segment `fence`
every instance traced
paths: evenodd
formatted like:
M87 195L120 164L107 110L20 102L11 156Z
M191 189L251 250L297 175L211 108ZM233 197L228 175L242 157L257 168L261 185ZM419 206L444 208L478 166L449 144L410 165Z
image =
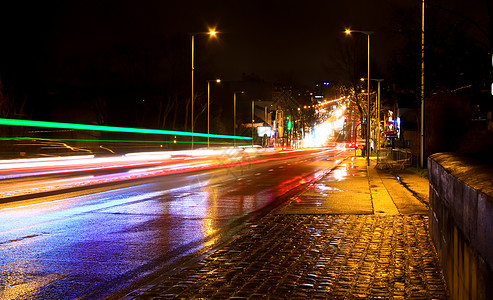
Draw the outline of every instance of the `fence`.
M377 151L377 163L376 167L379 169L403 169L407 166L411 165L412 161L412 155L409 150L399 149L381 149Z

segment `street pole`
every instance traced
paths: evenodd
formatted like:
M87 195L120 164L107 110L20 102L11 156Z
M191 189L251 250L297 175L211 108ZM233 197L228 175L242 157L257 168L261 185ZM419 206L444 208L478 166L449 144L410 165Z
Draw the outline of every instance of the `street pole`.
M234 134L232 134L236 137L236 92L234 92ZM234 140L234 147L236 147L236 138Z
M191 132L194 133L194 34L192 34L191 37ZM191 147L193 151L194 145L194 137L192 133Z
M380 150L380 106L381 102L380 95L380 81L378 81L377 100L377 147L377 151ZM377 153L377 158L378 156L378 151Z
M207 84L208 84L207 97L207 135L208 133L207 142L207 149L209 149L210 145L210 140L209 136L210 132L210 82L208 79Z
M369 141L370 135L370 124L371 126L370 117L370 35L374 33L372 31L368 31L354 30L346 29L345 32L347 34L351 34L352 32L356 32L364 34L368 35L367 36L368 51L367 74L367 81L368 79L367 86L367 91L368 95L367 99L368 103L367 112L367 127L366 148L367 164L369 167L370 163L370 158L369 160L370 152L370 145Z
M370 145L369 141L370 135L370 88L370 34L367 34L368 44L368 55L367 74L368 82L367 87L368 99L367 120L367 137L366 141L367 147L366 145L367 157L367 164L369 167L370 163L369 157L370 155Z
M253 130L254 126L254 100L252 100L252 148L253 146L254 141L253 143L254 136L254 128Z
M420 140L420 167L424 169L424 112L425 108L424 87L425 84L424 79L424 54L425 48L424 50L425 28L425 0L422 0L422 13L421 36L421 117Z
M375 134L377 137L377 145L375 149L377 150L377 161L378 159L378 150L380 150L380 83L385 79L371 79L369 80L377 81L378 86L377 90L376 109L376 120L377 124L375 132ZM362 78L361 77L361 81L363 81L366 79Z
M215 79L217 80L207 80L207 134L209 135L210 133L210 82L215 81L213 82L219 83L222 81L219 79ZM207 148L209 149L210 144L209 146L210 137L208 136L207 139Z
M234 96L234 113L233 111L234 117L234 134L232 135L236 136L236 125L237 127L236 118L236 111L237 111L236 107L237 105L236 94L239 93L243 94L245 92L243 91L235 91L233 92ZM236 139L234 139L234 145L236 148Z
M375 82L376 80L378 84L377 93L377 111L376 109L377 115L377 132L376 130L377 138L377 151L380 150L380 115L381 105L381 101L380 94L381 96L380 84L383 79L375 79ZM378 151L377 153L377 159L378 157Z
M192 33L191 36L191 132L194 133L194 43L195 35L200 34L207 34L210 36L215 36L217 32L213 30L208 31L210 32L194 33ZM194 147L194 137L192 134L191 145L192 151Z

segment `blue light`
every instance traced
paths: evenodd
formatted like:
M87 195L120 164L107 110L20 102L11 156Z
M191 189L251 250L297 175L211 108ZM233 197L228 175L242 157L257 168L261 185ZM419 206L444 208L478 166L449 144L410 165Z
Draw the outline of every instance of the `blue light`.
M329 84L329 82L323 82L323 85L328 86Z

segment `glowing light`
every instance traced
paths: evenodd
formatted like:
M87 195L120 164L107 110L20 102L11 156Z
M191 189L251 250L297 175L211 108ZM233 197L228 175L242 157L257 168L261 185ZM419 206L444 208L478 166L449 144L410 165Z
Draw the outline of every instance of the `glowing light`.
M304 147L320 147L329 145L337 136L344 128L345 115L346 105L340 105L336 110L327 112L325 109L320 109L320 112L328 113L325 116L325 121L322 123L315 126L311 132L307 134L303 142ZM342 98L330 101L332 103L337 100L341 100Z
M171 135L218 138L251 140L251 137L236 136L212 134L198 133L194 133L182 131L161 130L153 129L134 128L124 127L93 125L83 124L65 123L41 121L14 119L10 119L0 118L0 125L22 126L51 128L70 129L101 131L136 133Z

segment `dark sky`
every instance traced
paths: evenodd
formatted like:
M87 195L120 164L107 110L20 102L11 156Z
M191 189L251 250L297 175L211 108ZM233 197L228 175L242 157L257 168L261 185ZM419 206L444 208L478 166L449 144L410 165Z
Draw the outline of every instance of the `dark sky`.
M394 29L390 18L397 2L401 8L416 5L415 1L394 1L388 0L366 1L196 1L120 1L44 1L33 5L11 4L15 14L11 15L4 9L11 21L26 28L28 40L34 32L48 54L61 62L67 57L94 53L122 42L149 43L163 35L186 35L192 32L206 31L210 27L214 27L222 33L215 42L196 40L196 55L200 56L205 51L210 51L211 64L222 77L237 81L243 73L254 73L268 80L278 77L291 77L308 83L328 77L327 65L338 51L345 27L375 31L372 49L376 58L389 53L389 32Z
M102 40L113 32L119 32L120 36L114 38L129 38L155 31L166 33L187 33L207 30L208 27L214 27L221 32L216 43L207 43L208 51L213 51L214 65L224 78L238 79L242 73L254 73L269 80L278 77L293 77L298 80L311 83L315 80L323 80L327 75L327 64L338 52L344 28L349 27L379 32L374 36L375 54L389 53L388 36L392 29L389 19L397 1L378 0L378 1L176 1L176 5L169 5L170 1L140 2L118 1L118 5L102 4L97 12L85 4L75 7L65 20L74 25L74 20L78 20L74 30L87 34L87 27L81 24L88 22L87 15L93 15L92 23L106 25L103 31L97 30L86 37L92 41L98 34ZM198 38L196 48L196 55L200 57L202 48ZM415 1L398 1L404 8L406 3Z
M18 50L15 46L41 48L45 54L41 59L56 60L61 65L67 57L96 53L120 43L152 43L163 36L182 36L186 39L187 33L204 31L214 27L221 32L217 41L196 40L196 57L206 54L215 72L227 80L239 80L242 73L254 73L268 81L281 77L291 77L308 85L316 80L324 80L331 77L331 67L339 52L344 38L344 27L362 30L374 31L371 42L372 58L380 68L385 68L399 40L392 32L396 30L400 21L394 17L397 9L419 9L422 1L412 0L294 1L164 1L131 1L127 0L111 1L40 1L36 3L18 1L4 6L2 10L4 29L14 42L11 51L17 53L31 50L27 49ZM446 2L454 10L466 13L484 0ZM362 34L353 38L367 39ZM416 25L419 26L420 19L416 18ZM366 53L366 48L362 48L362 53Z

